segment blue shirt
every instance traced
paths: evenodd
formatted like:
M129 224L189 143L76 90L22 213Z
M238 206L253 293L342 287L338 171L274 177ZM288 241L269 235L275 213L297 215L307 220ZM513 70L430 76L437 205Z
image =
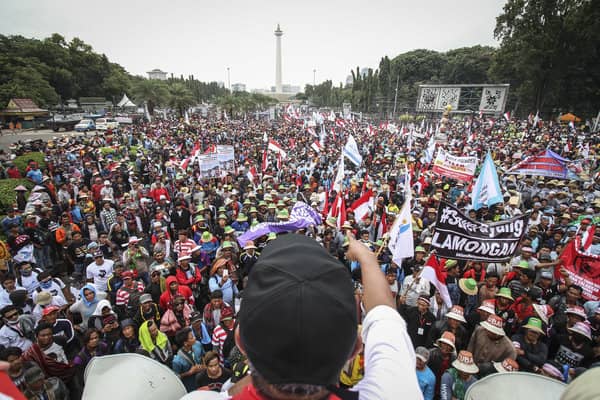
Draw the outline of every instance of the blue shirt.
M43 177L42 173L39 169L33 170L33 169L28 172L27 173L26 177L30 179L35 183L39 185L42 183L42 179Z
M202 344L197 340L192 347L191 353L189 353L187 358L181 355L180 351L177 352L173 359L172 364L172 368L175 373L179 375L190 370L193 365L189 362L193 360L195 364L201 364L202 362L203 349ZM197 388L195 381L195 375L191 375L184 378L180 378L186 389L189 392L196 390Z
M435 391L436 377L427 365L424 370L416 370L417 379L421 390L423 394L424 400L433 400Z
M223 300L225 303L233 305L234 304L234 297L238 294L238 290L236 286L232 282L229 278L222 286L218 286L221 281L222 277L216 274L209 279L209 289L211 293L218 289L222 291L223 295Z

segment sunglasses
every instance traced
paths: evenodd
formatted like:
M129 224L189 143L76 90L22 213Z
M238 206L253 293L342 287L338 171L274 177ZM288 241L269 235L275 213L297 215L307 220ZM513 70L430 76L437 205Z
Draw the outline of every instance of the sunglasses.
M16 317L18 317L18 312L16 312L9 315L6 315L5 318L8 319L12 319Z

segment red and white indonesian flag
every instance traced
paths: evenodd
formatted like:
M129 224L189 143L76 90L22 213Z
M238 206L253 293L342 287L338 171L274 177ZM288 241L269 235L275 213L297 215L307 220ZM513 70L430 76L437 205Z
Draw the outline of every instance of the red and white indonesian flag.
M503 115L506 120L507 121L509 122L511 118L510 112L507 112L503 114Z
M436 287L445 303L448 307L452 307L452 303L446 283L447 274L444 270L443 266L446 260L442 258L438 259L435 255L431 255L427 261L422 271L420 276L428 280Z
M270 141L269 139L268 148L269 150L281 155L281 157L285 159L287 155L287 153L285 152L280 144L271 139Z
M366 192L351 205L351 208L354 212L356 222L362 220L371 213L374 207L374 194L372 190Z
M314 141L311 145L311 147L315 152L320 153L322 149L322 147L319 141Z

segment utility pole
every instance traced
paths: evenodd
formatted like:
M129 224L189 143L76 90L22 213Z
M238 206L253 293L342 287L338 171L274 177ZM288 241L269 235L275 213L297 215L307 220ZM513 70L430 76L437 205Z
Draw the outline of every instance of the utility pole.
M394 105L392 119L395 117L397 104L398 91L399 83L399 76L398 74L396 85L395 92Z
M316 69L313 69L313 87L316 86Z

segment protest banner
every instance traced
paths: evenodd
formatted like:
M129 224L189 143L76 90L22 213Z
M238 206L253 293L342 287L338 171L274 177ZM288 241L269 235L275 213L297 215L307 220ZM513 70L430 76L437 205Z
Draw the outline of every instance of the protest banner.
M520 242L526 231L529 214L525 214L514 218L493 223L485 223L471 219L454 206L442 201L439 206L434 234L431 245L436 251L438 256L450 259L457 259L473 261L496 262L504 262L512 258L518 248Z
M582 287L583 291L582 296L585 300L596 301L600 301L600 256L585 254L581 251L582 245L581 237L577 236L568 243L560 257L561 263L568 273L570 279L573 283Z
M216 145L216 151L219 164L219 168L222 176L226 175L228 173L235 173L235 154L234 147L230 145Z
M262 236L271 233L291 232L311 226L317 226L321 224L321 216L311 207L305 203L298 201L293 207L288 221L276 222L264 222L254 226L237 238L238 243L242 246L245 246L246 242L250 240L254 240Z
M218 178L220 176L219 169L219 162L218 157L216 153L210 154L202 154L197 157L200 169L200 174L202 179Z
M570 179L568 165L571 161L562 157L550 150L545 150L544 152L538 155L529 157L515 165L505 172L507 174L540 176L552 178L565 179Z
M442 148L440 148L434 161L432 169L434 173L454 179L469 182L473 179L477 164L478 161L476 157L458 157L450 154Z

